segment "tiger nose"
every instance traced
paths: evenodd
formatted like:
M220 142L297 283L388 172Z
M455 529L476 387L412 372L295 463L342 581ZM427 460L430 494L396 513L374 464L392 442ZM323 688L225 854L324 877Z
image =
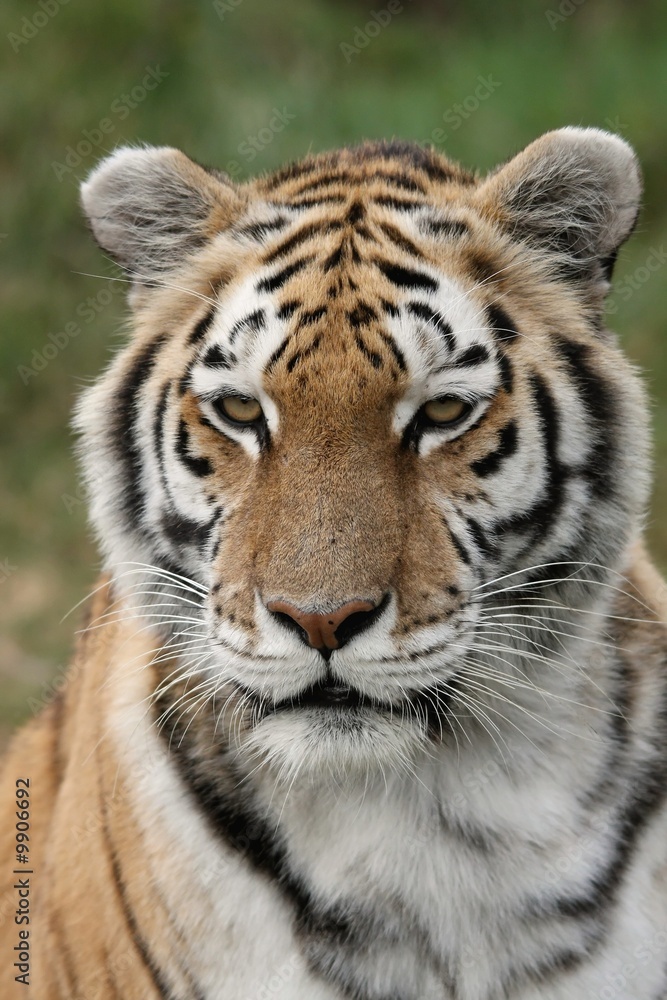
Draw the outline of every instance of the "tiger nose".
M327 660L334 649L339 649L351 639L369 627L383 611L388 599L388 595L377 605L367 600L353 600L328 613L308 612L282 600L273 600L266 603L267 610L283 624L295 630L306 643L321 652Z

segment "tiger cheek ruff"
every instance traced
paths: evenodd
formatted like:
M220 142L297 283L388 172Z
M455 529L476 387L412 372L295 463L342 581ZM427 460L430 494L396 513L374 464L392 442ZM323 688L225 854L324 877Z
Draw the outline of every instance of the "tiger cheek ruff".
M432 150L401 142L372 143L312 157L241 185L169 148L122 148L98 165L82 188L82 203L96 241L126 272L132 336L76 407L80 456L104 564L67 683L53 703L14 737L3 776L2 900L14 899L16 778L30 777L32 906L28 939L31 996L39 1000L94 997L151 1000L567 1000L666 1000L667 991L667 700L665 588L641 543L650 479L647 402L640 379L603 322L613 263L637 219L642 183L634 152L618 137L593 129L567 128L546 134L484 178L467 172ZM8 956L19 940L12 916L0 922L3 999L26 995Z

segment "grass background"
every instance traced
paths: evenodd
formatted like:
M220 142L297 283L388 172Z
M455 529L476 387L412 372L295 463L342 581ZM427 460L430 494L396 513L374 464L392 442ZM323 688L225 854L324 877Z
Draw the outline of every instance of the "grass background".
M47 698L66 668L78 615L60 619L94 584L99 559L87 530L68 424L73 401L82 384L97 374L116 344L124 310L122 286L107 281L114 271L88 238L77 204L77 186L100 157L125 141L177 145L202 162L232 169L239 178L313 151L365 138L398 136L428 142L435 132L440 148L469 165L488 169L546 130L567 124L599 125L621 133L637 148L646 177L645 207L636 236L620 254L609 322L647 376L655 406L656 485L648 536L659 564L667 567L667 354L663 329L667 308L666 265L649 272L644 263L667 243L667 175L665 105L667 90L667 6L659 0L542 0L489 5L482 0L451 2L405 0L383 29L361 34L373 11L385 11L387 0L374 3L292 0L224 0L189 3L166 0L116 0L108 4L68 0L4 0L0 9L0 258L2 266L0 372L0 740ZM264 144L275 107L294 118ZM148 67L167 75L153 91L141 91ZM479 102L473 98L480 77L493 82L491 95ZM50 333L61 341L68 322L78 330L55 355ZM251 160L247 141L260 133L261 149ZM112 129L96 136L105 117Z

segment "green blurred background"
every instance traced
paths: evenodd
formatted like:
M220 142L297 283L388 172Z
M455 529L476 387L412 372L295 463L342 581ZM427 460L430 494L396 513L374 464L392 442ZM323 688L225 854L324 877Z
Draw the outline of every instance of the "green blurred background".
M36 711L63 675L78 617L61 618L94 584L99 559L87 529L85 503L79 490L68 421L76 393L97 373L117 345L124 310L122 285L108 281L114 270L89 239L77 205L77 185L98 159L121 143L140 141L180 146L197 160L227 169L240 178L301 155L367 137L402 137L435 144L466 164L485 171L546 130L567 124L599 125L621 133L637 148L646 176L645 208L634 240L621 252L609 321L646 375L654 403L657 478L648 535L659 564L667 567L667 355L663 330L667 307L667 173L665 111L667 92L667 6L662 2L563 0L506 3L379 0L375 3L292 0L220 0L212 2L41 0L3 0L0 12L0 256L2 263L2 334L0 338L0 743L14 724Z

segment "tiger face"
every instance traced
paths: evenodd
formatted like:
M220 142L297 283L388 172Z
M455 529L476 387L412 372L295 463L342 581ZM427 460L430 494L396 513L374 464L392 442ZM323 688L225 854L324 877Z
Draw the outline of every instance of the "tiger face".
M467 173L435 153L409 144L372 144L315 157L241 186L169 149L120 150L97 168L83 188L83 204L99 244L125 268L132 283L132 340L81 402L77 419L94 520L118 593L167 636L156 689L168 715L193 683L200 712L193 731L225 739L250 761L263 756L291 771L329 763L345 770L402 760L445 740L452 713L474 725L481 664L489 692L517 670L530 644L555 642L539 632L540 600L560 603L564 623L596 608L636 532L647 494L646 408L637 377L602 324L603 303L616 253L635 222L641 184L635 159L624 141L596 130L566 129L545 136L484 180ZM520 614L513 632L501 621L532 600L534 615Z

